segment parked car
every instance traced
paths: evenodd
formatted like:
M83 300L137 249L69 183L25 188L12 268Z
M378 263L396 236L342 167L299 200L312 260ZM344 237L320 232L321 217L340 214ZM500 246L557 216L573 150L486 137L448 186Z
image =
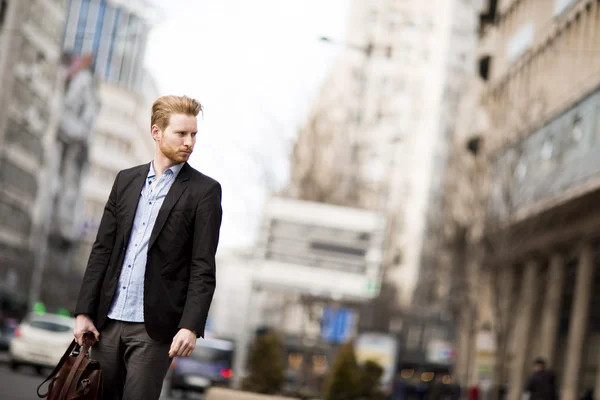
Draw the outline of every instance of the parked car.
M8 351L10 341L11 341L14 335L14 331L20 321L27 315L28 309L27 299L17 291L3 283L0 283L0 351Z
M14 331L14 336L9 345L9 351L10 367L15 370L24 365L33 366L40 375L44 368L53 368L60 360L65 351L73 339L74 318L53 314L41 314L30 313Z
M9 346L11 341L14 336L14 333L18 325L18 320L10 318L6 318L3 322L0 322L0 351L9 351Z
M234 345L232 341L220 339L198 339L193 354L189 357L176 357L171 364L171 369L168 375L168 388L171 396L173 390L177 390L185 392L196 392L201 393L211 386L228 386L233 375L232 368Z

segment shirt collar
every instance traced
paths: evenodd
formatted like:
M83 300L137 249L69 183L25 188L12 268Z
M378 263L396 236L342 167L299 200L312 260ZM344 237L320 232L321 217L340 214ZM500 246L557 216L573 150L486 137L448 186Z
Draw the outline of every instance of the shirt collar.
M170 171L172 172L175 178L176 178L179 173L183 167L185 163L181 163L173 166L167 169L165 172ZM153 167L153 160L150 164L150 165L148 173L147 178L153 178L157 175Z

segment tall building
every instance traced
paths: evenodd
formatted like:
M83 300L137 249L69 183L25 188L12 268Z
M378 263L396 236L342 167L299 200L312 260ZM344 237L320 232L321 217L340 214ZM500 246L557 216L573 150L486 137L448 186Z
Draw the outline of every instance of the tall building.
M454 253L471 255L467 262L477 264L478 290L472 292L478 313L472 316L476 328L490 327L494 335L493 362L480 366L477 378L492 381L495 389L510 381L508 399L519 400L533 359L542 356L557 372L562 399L573 400L586 388L599 390L600 370L597 354L600 345L598 293L598 199L600 195L600 92L600 62L597 45L600 34L600 2L593 0L506 0L487 2L482 12L478 52L479 76L468 91L473 103L459 117L476 129L466 129L455 144L454 157L460 167L454 175L459 189L450 192L455 231L466 238Z
M93 70L96 76L104 82L116 84L135 91L139 91L143 76L143 62L149 29L150 29L144 9L150 9L149 2L142 0L128 1L106 0L71 0L68 11L63 43L64 50L69 53L94 55Z
M0 43L3 50L0 55L0 99L5 106L0 112L0 200L0 279L19 292L26 293L30 288L37 244L35 233L44 217L41 202L49 188L47 167L50 154L55 151L67 70L62 63L61 36L65 20L67 1L63 0L0 1Z
M381 323L365 324L364 329L386 329L397 333L406 339L407 349L424 356L429 342L450 339L450 329L439 314L424 319L423 315L431 315L430 307L437 310L442 302L438 293L429 289L438 287L435 254L438 233L436 212L441 206L441 191L450 139L453 133L459 96L471 69L476 44L477 2L460 0L418 1L379 0L353 2L347 31L349 36L339 44L348 48L331 71L300 135L294 153L292 180L286 194L304 199L327 202L383 211L390 218L385 263L384 288L393 294L381 293L387 306L406 311L396 318L383 314ZM367 320L381 310L380 304L371 312L365 312L362 319Z
M116 175L119 171L151 160L154 153L154 143L150 134L150 111L152 102L158 95L156 84L143 66L146 45L150 27L149 20L152 9L147 1L93 0L71 0L64 37L64 52L83 55L91 55L94 74L99 81L99 94L101 109L96 121L90 152L90 164L83 185L83 220L81 226L81 241L78 253L77 264L81 274L84 270L95 238L102 212Z

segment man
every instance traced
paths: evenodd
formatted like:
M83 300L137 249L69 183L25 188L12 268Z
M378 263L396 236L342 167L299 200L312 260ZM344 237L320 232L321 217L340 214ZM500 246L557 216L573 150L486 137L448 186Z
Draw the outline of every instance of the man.
M105 207L83 280L76 309L75 338L80 343L85 332L93 332L99 342L92 348L92 357L100 362L104 376L104 400L146 400L159 399L163 380L174 356L190 356L194 349L197 337L203 337L205 325L215 287L215 259L222 216L221 201L221 188L218 182L192 168L187 162L195 144L197 131L197 116L202 109L200 103L188 97L165 96L156 100L152 107L151 133L156 145L155 157L151 163L121 171L117 176Z
M554 400L558 399L555 376L554 373L546 369L546 362L542 359L536 359L534 362L534 372L529 379L527 383L526 390L530 395L529 400Z

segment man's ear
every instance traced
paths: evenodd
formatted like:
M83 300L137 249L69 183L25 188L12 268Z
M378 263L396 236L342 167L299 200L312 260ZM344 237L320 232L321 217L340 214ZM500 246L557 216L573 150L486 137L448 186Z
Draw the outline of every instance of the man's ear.
M151 134L154 141L157 141L160 137L162 132L158 126L157 125L153 125L151 128Z

